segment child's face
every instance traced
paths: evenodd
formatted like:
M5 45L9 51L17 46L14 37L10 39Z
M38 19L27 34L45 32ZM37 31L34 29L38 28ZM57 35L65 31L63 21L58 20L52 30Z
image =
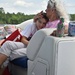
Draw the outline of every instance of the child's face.
M40 18L42 19L38 19L36 22L36 25L38 30L44 28L46 25L47 21L43 18Z

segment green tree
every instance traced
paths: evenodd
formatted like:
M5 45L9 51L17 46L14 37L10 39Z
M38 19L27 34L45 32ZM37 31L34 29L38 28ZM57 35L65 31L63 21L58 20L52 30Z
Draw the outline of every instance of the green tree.
M71 15L71 19L69 20L74 21L75 21L75 14L69 14Z
M0 10L1 13L5 13L4 9L1 7Z

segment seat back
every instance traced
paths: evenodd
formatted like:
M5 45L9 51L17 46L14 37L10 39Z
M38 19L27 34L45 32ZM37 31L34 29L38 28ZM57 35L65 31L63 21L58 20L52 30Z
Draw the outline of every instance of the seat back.
M43 42L45 37L48 35L50 35L53 31L54 30L56 29L54 28L48 28L46 29L42 29L36 32L30 41L27 47L27 57L30 58L28 59L33 61L35 57L36 57L39 50Z

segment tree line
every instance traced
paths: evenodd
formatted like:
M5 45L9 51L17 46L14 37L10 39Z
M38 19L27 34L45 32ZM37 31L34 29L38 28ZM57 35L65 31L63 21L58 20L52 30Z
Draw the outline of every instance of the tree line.
M70 17L71 22L72 21L75 21L75 14L70 14L71 19Z
M32 19L35 15L36 14L30 15L25 15L24 13L18 12L17 14L13 13L12 14L8 12L6 14L3 8L1 6L0 11L0 24L18 24L23 22L24 21L29 20L27 19ZM75 21L75 14L70 14L70 19L71 21Z
M0 8L0 24L18 24L29 19L32 19L34 17L34 13L33 15L25 15L24 13L18 12L17 14L13 13L12 14L8 12L6 14L3 8Z

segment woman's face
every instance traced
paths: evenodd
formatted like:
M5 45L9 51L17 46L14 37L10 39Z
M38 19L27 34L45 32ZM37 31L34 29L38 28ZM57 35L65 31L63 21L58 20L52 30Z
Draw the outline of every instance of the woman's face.
M36 21L36 26L38 30L44 28L46 25L47 21L43 18L39 19Z
M49 7L51 6L47 5L46 14L49 19L51 18L49 17L51 17L53 13L53 9Z

